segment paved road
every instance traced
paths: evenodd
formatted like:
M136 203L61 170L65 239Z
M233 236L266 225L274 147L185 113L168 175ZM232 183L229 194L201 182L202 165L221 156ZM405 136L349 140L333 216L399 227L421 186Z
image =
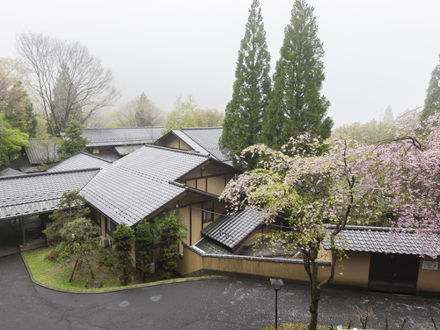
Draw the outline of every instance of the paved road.
M74 294L60 293L40 287L31 283L19 255L14 255L0 258L0 329L244 329L257 329L272 322L273 314L274 293L266 281L253 280L237 278L208 280L173 284L104 294ZM326 289L321 302L320 322L330 324L346 323L350 319L354 319L354 306L372 309L376 316L371 320L371 327L383 328L384 319L388 314L391 329L397 329L404 318L408 320L406 329L433 329L430 317L437 318L440 325L440 300L422 298L411 296L399 296L331 287ZM280 319L284 322L291 321L306 322L308 318L307 307L307 285L289 284L279 294Z

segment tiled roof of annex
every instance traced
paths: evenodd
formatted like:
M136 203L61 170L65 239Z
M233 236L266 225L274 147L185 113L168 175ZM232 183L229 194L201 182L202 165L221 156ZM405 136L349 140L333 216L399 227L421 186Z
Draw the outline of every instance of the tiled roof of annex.
M87 147L100 146L131 145L134 144L141 144L152 143L162 136L163 127L128 127L126 128L90 128L84 129L82 136L88 140Z
M24 175L0 178L0 219L10 218L46 212L57 209L57 203L64 192L75 190L81 190L100 170L96 168L92 169L46 173L28 174Z
M175 182L175 180L207 161L210 157L189 152L154 146L145 146L139 149L115 162L110 166L102 170L81 192L88 202L117 223L125 223L131 226L158 210L188 190L186 186Z
M232 215L222 216L206 227L202 231L203 235L211 239L232 250L233 250L256 229L263 224L264 220L260 212L251 208L247 208Z
M440 237L437 235L420 235L413 230L404 231L387 227L353 226L346 226L336 237L336 244L340 247L347 251L382 253L402 254L413 255L440 255ZM327 239L324 243L324 248L329 249L331 244Z

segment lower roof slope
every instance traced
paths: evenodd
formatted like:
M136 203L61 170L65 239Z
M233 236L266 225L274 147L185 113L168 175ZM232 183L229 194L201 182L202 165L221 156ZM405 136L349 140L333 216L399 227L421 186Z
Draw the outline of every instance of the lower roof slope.
M153 146L145 146L122 158L100 172L81 192L88 202L117 223L125 223L130 226L145 218L184 193L188 188L173 181L193 169L207 161L208 157L192 153Z
M9 218L32 214L40 213L56 209L58 201L64 192L81 189L98 173L99 169L95 169L33 174L0 178L0 219Z
M244 240L255 230L261 225L262 225L264 220L260 212L251 208L247 208L232 215L222 216L206 227L202 231L203 235L211 239L232 250L236 249L240 244Z
M67 159L48 169L47 172L55 172L77 170L83 169L98 168L104 168L112 164L111 162L91 154L82 152Z
M182 128L181 131L185 134L204 149L210 154L217 159L221 161L225 161L230 160L226 153L221 150L219 144L219 140L222 134L223 128L221 127L203 127L201 128Z
M54 162L58 155L57 153L58 149L61 144L59 139L55 138L41 139L37 139L29 139L29 146L25 148L26 154L29 160L30 164L34 165L37 164L50 163Z
M396 228L360 226L346 226L336 237L336 245L347 251L382 253L402 254L413 255L425 255L436 256L440 255L440 238L437 234L428 236L418 234L414 231L409 231L403 232ZM330 244L327 239L324 243L324 248L329 250Z
M26 174L22 172L14 169L12 168L6 168L0 171L0 177L14 176L17 175L22 175Z

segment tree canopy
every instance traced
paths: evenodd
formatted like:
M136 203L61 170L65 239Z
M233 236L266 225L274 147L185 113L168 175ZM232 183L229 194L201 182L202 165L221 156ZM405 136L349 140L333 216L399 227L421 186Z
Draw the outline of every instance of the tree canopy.
M0 168L6 166L13 160L19 158L21 154L22 148L28 146L28 134L22 132L18 129L12 128L9 122L6 120L5 115L0 113Z
M424 104L424 108L421 114L421 119L424 120L435 113L440 111L440 62L432 71L431 75ZM440 60L440 54L439 57Z
M263 118L269 102L271 94L271 80L269 75L270 67L270 55L267 48L266 37L260 5L258 0L254 0L249 10L249 14L244 37L241 42L235 74L235 79L232 98L226 106L222 135L220 139L220 146L230 152L231 159L235 160L242 150L249 146L260 142L261 138Z
M215 109L201 109L196 103L192 95L188 95L185 99L181 97L177 98L174 104L174 109L168 114L165 126L167 130L171 130L189 127L208 127L221 126L223 121L224 115L223 113Z
M63 138L62 144L58 150L58 154L60 159L65 159L70 157L80 152L85 150L87 143L87 139L82 136L83 131L83 127L77 120L71 120L68 124L65 130L65 134Z
M138 127L155 126L162 125L164 121L164 115L162 111L150 100L143 91L139 96L134 99L112 114L112 126L121 127Z
M69 42L34 33L29 32L19 35L17 42L17 50L24 61L31 69L32 75L31 84L33 94L47 122L49 133L53 135L59 135L66 127L70 120L77 119L82 125L99 110L111 105L119 95L113 85L113 77L111 71L103 67L100 60L91 54L85 46L77 42Z
M324 53L323 46L317 35L318 29L312 6L308 5L305 0L295 0L291 14L291 20L285 29L284 41L280 51L281 56L276 65L276 69L273 79L273 93L263 123L263 133L264 143L271 147L278 149L289 141L290 137L308 133L323 140L330 136L333 122L326 114L330 103L321 93L322 82L325 80L323 58Z

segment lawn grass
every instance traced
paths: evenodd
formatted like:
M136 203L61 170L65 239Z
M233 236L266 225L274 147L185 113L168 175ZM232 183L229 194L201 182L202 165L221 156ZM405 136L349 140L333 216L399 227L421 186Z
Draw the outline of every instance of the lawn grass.
M218 277L212 275L197 277L189 277L170 279L146 283L133 283L126 286L121 286L119 279L115 276L111 270L105 267L101 267L95 271L97 279L103 283L103 288L87 288L86 285L88 277L83 274L76 275L70 284L69 279L72 269L72 265L64 265L58 262L49 260L46 256L53 249L47 248L30 251L24 252L23 256L27 263L35 281L49 287L66 291L79 292L98 292L146 286L147 285L155 285L182 280L187 280L203 278Z

